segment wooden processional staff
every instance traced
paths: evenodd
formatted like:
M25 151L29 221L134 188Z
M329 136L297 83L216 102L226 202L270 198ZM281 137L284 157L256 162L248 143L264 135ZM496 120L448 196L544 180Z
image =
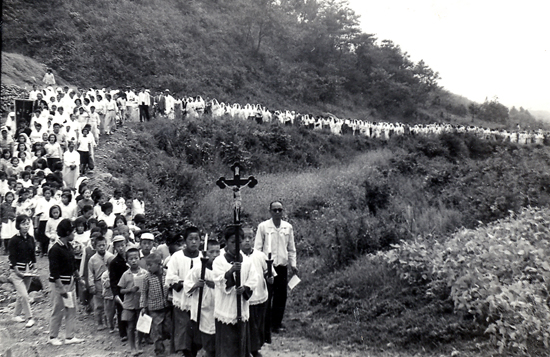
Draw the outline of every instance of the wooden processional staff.
M232 188L234 200L233 209L234 222L233 225L237 228L235 233L236 255L236 262L240 262L240 243L239 230L241 227L241 212L242 202L240 190L243 187L247 187L254 188L258 182L253 176L250 176L246 179L241 179L240 173L242 168L238 162L231 166L233 173L233 180L228 180L224 177L219 178L215 184L222 189L228 187ZM237 324L241 325L242 319L242 314L241 295L237 295ZM241 274L238 270L235 274L236 289L241 286ZM242 330L239 325L239 350L243 344L243 337ZM243 351L239 351L239 355L241 355Z

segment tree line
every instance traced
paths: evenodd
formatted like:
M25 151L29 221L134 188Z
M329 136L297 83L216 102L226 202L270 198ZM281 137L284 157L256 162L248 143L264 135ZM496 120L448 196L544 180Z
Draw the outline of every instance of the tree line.
M313 106L320 103L369 108L373 114L407 117L413 115L418 108L429 104L430 95L438 90L438 74L422 61L416 63L396 44L389 40L379 40L375 35L362 32L359 27L359 18L344 0L253 0L218 1L140 0L112 2L105 0L53 0L46 3L27 0L5 0L3 4L4 18L3 45L5 50L19 52L41 60L71 82L84 86L100 85L109 86L124 84L162 89L169 88L177 93L194 93L213 96L225 100L247 99L265 103L270 106L277 104Z

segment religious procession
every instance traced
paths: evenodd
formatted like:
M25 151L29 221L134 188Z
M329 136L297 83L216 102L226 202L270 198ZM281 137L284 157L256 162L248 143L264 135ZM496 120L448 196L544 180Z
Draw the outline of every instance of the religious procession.
M243 227L239 218L239 196L235 197L235 221L217 237L209 237L198 227L191 226L180 232L166 227L168 234L160 235L149 232L143 190L124 194L118 189L111 195L90 184L95 164L94 151L103 139L128 122L149 121L153 119L180 120L208 115L229 120L253 120L259 124L270 123L330 131L333 135L360 135L387 140L396 135L434 135L469 132L488 140L508 141L526 145L547 143L549 133L541 131L509 131L445 124L413 125L338 118L331 114L316 115L268 109L261 105L226 104L210 98L194 97L174 97L168 89L153 94L147 89L82 89L56 86L50 70L44 78L44 88L35 85L26 98L17 101L1 126L0 193L1 236L4 252L10 263L10 280L18 293L12 320L28 328L35 325L28 290L37 277L37 259L48 260L52 307L47 343L54 346L83 343L84 339L76 336L77 312L94 315L98 333L118 334L121 343L127 343L131 355L142 354L146 345L152 344L156 355L176 353L186 356L197 356L201 350L204 356L261 356L261 347L272 342L272 335L286 330L283 324L289 281L299 279L293 227L283 219L283 202L266 202L271 217L255 227ZM233 180L220 179L217 183L220 188L230 187L235 192L255 185L255 178L241 179L236 165ZM59 336L63 320L65 325L64 339Z
M2 247L10 267L9 279L17 294L12 321L27 329L36 325L29 293L31 285L40 283L38 261L47 259L51 304L47 344L58 346L85 343L85 339L76 335L79 314L93 314L98 334L118 334L121 344L127 344L131 355L144 354L144 346L152 345L155 355L177 354L196 357L201 349L204 356L261 356L260 350L265 343L271 343L272 334L286 331L283 322L289 278L298 275L293 227L283 220L282 202L267 203L272 217L256 227L243 227L238 220L239 212L235 207L235 222L214 239L192 225L181 232L165 226L165 234L149 231L143 191L125 193L115 190L111 196L89 182L94 173L94 151L104 138L129 120L150 120L154 115L174 113L170 96L164 96L164 106L152 103L146 89L134 96L132 91L90 91L84 94L66 87L51 91L52 76L49 71L43 79L47 87L39 90L35 86L27 98L18 101L2 125L0 187L2 202L0 207ZM237 166L233 180L219 179L220 188L253 187L255 182L240 179ZM204 114L200 106L195 106L199 115ZM59 334L64 321L64 338Z

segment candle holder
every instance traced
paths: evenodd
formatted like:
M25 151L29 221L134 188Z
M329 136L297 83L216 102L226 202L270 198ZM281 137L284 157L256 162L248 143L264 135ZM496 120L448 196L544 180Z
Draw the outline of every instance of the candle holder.
M268 277L272 277L272 268L273 264L272 255L271 253L268 253L268 259L266 260L267 266L267 275Z
M201 270L200 279L205 281L205 277L206 269L209 259L207 256L207 253L205 249L202 253L203 256L200 258L201 262ZM204 287L201 287L199 290L198 304L197 315L197 330L200 326L201 310L203 297Z

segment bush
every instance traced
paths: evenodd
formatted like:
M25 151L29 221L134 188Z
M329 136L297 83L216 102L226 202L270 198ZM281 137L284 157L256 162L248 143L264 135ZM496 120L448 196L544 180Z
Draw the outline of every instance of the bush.
M429 239L418 239L413 242L404 242L395 246L393 251L379 254L383 261L394 265L401 278L414 285L430 285L429 294L441 296L448 294L454 303L455 311L472 315L479 324L486 327L485 332L491 336L491 340L498 346L500 353L512 349L526 354L531 349L550 349L550 265L547 260L550 253L550 209L529 208L522 210L520 214L494 223L476 230L463 230L453 235L449 240L437 243Z

